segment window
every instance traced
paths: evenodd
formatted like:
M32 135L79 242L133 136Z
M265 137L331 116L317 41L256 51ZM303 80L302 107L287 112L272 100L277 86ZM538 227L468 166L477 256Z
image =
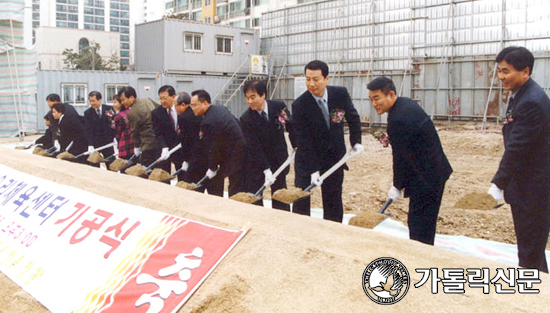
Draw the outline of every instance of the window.
M63 97L62 102L71 104L75 106L86 106L87 84L62 84L62 91Z
M57 5L56 7L58 12L67 12L67 6L65 5Z
M79 53L81 54L87 50L89 49L89 42L87 38L81 38L79 41Z
M129 36L127 35L121 35L120 37L120 41L123 42L129 42Z
M68 17L69 21L78 21L78 15L69 14Z
M130 49L129 43L121 43L120 46L121 49L126 49L126 50Z
M67 27L67 22L63 22L57 21L56 23L56 27Z
M120 22L119 24L120 20L119 19L115 19L111 18L110 20L110 24L113 25L120 25Z
M184 51L190 51L201 52L202 50L202 34L190 33L185 33L184 36L185 37L184 42Z
M211 17L206 17L204 21L205 23L210 24L211 24Z
M211 4L211 0L205 0L204 2L204 6L210 6Z
M252 27L260 27L260 18L254 18L252 23Z
M120 19L120 24L123 26L129 26L129 20L126 20L122 19L121 21Z
M129 55L129 51L122 50L121 52L120 50L120 53L121 57L129 57L130 53Z
M111 26L110 29L112 32L119 32L119 27Z
M216 52L221 53L232 53L232 40L234 40L230 37L216 37L217 44L216 45Z
M123 87L127 86L127 84L105 84L105 93L106 103L108 103L112 104L113 98Z
M110 12L110 16L113 17L119 17L120 15L119 11L111 10Z

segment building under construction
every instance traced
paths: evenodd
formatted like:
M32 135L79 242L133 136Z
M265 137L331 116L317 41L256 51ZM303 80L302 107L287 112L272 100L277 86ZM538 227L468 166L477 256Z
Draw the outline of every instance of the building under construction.
M550 3L544 0L462 0L331 0L308 3L266 13L263 17L261 53L271 57L271 97L290 102L305 90L303 77L304 65L315 58L329 63L331 84L347 87L364 122L376 124L384 122L371 107L366 84L375 77L384 75L392 78L396 84L399 95L413 98L434 118L470 120L480 120L485 116L492 120L501 115L506 108L507 93L502 90L495 76L495 57L502 48L513 45L524 46L534 53L536 59L532 76L546 91L550 86Z

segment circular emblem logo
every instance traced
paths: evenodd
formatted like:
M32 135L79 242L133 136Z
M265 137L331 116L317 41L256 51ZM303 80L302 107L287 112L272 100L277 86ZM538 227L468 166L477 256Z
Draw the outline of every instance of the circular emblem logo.
M369 298L376 303L384 305L390 305L399 302L406 294L410 286L410 276L406 267L399 261L393 258L387 257L382 257L371 262L364 270L362 282L364 291Z

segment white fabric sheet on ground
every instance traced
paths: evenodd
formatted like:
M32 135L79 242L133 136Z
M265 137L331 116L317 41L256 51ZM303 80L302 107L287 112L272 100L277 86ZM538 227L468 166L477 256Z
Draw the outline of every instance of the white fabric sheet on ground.
M476 239L463 236L453 236L436 234L435 246L465 254L497 261L515 266L518 265L517 249L516 245L480 239ZM408 228L400 222L387 218L375 227L374 230L385 234L405 239L409 239L409 232ZM550 251L546 250L547 259L550 259Z

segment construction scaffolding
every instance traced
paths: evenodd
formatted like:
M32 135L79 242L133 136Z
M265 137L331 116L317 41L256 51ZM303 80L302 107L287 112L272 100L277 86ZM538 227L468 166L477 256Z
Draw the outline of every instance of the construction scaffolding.
M550 89L550 3L544 0L464 0L460 1L444 0L327 0L299 5L265 13L262 26L262 51L268 47L272 50L273 73L279 73L277 89L272 91L273 97L291 103L295 97L295 78L303 75L304 67L309 61L317 59L327 62L331 71L329 84L347 87L364 122L378 124L386 122L371 108L366 84L376 76L386 76L394 79L400 95L415 99L432 118L471 120L496 120L506 108L507 92L501 90L499 82L494 76L496 54L505 46L517 45L524 46L533 52L536 59L532 77L546 90Z

